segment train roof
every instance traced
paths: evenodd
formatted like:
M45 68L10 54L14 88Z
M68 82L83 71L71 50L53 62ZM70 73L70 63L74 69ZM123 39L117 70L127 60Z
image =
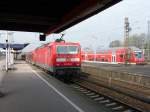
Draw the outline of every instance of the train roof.
M68 45L72 44L75 45L73 44L78 45L76 44L80 45L79 44L78 42L54 42L52 43L58 45L62 45L67 44L65 45L70 44Z
M35 50L41 48L48 46L55 45L65 45L63 44L67 45L71 45L69 44L76 45L81 45L77 42L50 42L42 44L41 45L36 47Z
M37 44L33 43L31 43L23 49L22 52L30 52L34 51L37 47L41 46L41 43L35 43Z
M97 51L97 53L104 52L109 52L107 51L116 52L116 50L126 50L124 49L129 48L133 51L142 51L142 50L134 46L129 46L131 47L119 47L107 48L101 49Z
M142 50L134 46L129 46L131 47L116 47L105 49L99 50L102 51L109 50L113 50L124 49L129 48L135 51L136 50Z

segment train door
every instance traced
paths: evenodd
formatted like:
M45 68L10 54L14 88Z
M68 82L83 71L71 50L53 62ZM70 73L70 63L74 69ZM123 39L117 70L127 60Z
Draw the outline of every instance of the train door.
M112 62L116 62L116 55L112 55Z
M112 50L112 63L115 63L116 61L116 50Z

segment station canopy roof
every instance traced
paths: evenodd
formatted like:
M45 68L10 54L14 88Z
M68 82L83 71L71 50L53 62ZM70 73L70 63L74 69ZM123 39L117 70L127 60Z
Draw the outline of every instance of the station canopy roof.
M20 44L14 43L13 44L9 44L10 48L13 48L13 50L21 50L26 47L29 43ZM0 43L0 48L6 49L4 48L6 48L6 44L4 43Z
M12 1L6 0L1 0L0 3L0 30L20 31L39 32L47 34L54 33L58 33L82 21L89 17L94 15L117 3L122 0L10 0Z

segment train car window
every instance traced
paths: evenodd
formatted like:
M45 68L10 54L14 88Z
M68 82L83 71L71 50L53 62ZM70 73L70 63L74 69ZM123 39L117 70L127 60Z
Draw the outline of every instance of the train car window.
M120 58L123 58L125 56L122 54L120 54Z
M138 58L142 58L142 53L140 52L135 52L135 57Z
M78 52L78 47L76 46L68 46L68 50L69 54L77 54Z
M57 54L78 54L79 51L79 47L77 46L57 46Z
M102 62L104 62L104 58L102 58Z

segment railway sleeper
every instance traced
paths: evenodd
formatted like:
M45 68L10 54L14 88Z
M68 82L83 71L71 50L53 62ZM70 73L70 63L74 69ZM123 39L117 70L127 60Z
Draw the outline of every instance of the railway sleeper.
M82 89L84 90L79 90L82 92L86 92L88 90Z
M105 104L106 107L112 107L117 105L117 103L116 102L112 102L112 103Z
M108 99L100 101L99 102L99 103L104 104L105 103L109 103L111 101Z
M91 92L92 91L86 91L82 93L87 94Z
M95 93L93 92L86 94L88 96L95 95Z
M98 97L100 98L96 98L93 100L98 101L103 100L105 98L103 97Z
M120 105L117 106L110 109L117 111L119 110L123 110L124 108L124 106L120 106L122 105L118 106Z
M97 94L93 96L89 96L92 98L96 98L100 96Z
M127 109L122 112L135 112L135 111L131 109Z

